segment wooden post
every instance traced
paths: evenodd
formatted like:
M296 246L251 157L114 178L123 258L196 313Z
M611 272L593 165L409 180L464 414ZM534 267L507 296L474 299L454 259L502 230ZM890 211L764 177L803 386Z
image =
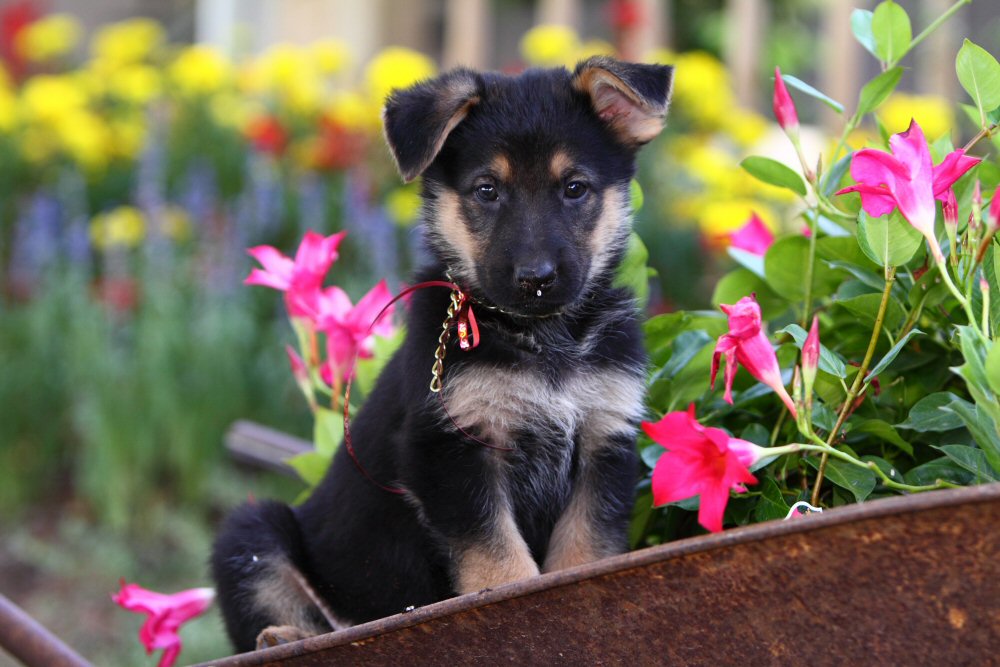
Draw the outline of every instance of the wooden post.
M845 106L845 114L851 115L857 102L861 64L862 48L852 36L850 17L856 4L856 0L828 0L820 20L821 28L820 33L826 37L821 46L823 50L819 73L819 88ZM828 133L839 133L844 119L823 104L822 123Z
M916 75L914 79L917 91L922 94L941 96L951 100L959 99L958 86L954 63L958 48L961 44L960 35L969 33L966 23L969 14L959 11L955 16L940 26L916 49L915 58ZM948 0L924 0L920 9L913 18L915 25L915 33L946 11L953 4Z
M747 108L755 108L760 95L758 78L761 44L766 32L766 8L764 0L726 0L727 25L726 29L728 37L725 55L726 64L731 74L738 104Z
M536 9L536 24L556 24L565 25L578 30L581 25L580 16L582 11L579 0L540 0Z
M491 4L489 0L447 0L445 7L444 26L444 41L442 59L444 67L465 66L480 69L488 68L491 64L492 36L489 31L491 12Z
M633 0L638 8L640 19L636 25L627 28L620 34L618 47L620 54L623 59L637 62L647 58L652 51L663 46L665 29L666 13L669 8L668 2L664 0Z

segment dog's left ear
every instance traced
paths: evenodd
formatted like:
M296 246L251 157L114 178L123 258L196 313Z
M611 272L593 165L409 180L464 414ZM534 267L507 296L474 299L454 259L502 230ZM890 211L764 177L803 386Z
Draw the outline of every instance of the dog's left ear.
M665 65L640 64L623 62L606 56L596 56L578 64L573 75L573 87L589 96L594 109L601 119L605 121L626 145L638 146L647 143L658 135L664 126L673 78L673 68Z
M457 69L436 78L403 90L394 91L387 99L383 112L383 121L386 139L404 181L409 182L416 178L433 162L451 131L460 123L479 100L480 78L471 70Z

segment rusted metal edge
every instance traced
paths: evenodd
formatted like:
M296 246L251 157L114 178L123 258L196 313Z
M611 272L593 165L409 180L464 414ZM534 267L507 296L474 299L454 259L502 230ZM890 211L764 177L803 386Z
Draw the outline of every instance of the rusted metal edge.
M92 667L90 663L83 658L20 608L0 593L0 649L9 653L28 667Z
M414 610L331 633L280 646L203 663L202 667L248 667L266 665L409 628L433 619L439 619L550 589L574 585L591 578L641 567L657 562L797 533L807 533L847 524L863 522L888 516L917 513L953 506L1000 502L1000 483L889 498L827 510L823 513L792 521L774 521L731 529L720 533L699 536L636 551L577 567L536 577L478 593L455 597Z

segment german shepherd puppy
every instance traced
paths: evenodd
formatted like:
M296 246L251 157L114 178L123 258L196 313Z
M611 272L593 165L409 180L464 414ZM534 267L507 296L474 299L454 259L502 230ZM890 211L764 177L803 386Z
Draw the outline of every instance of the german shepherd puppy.
M633 295L612 285L631 231L630 190L637 150L663 129L672 79L672 68L596 57L579 64L572 73L564 69L529 70L517 76L457 70L391 95L384 110L385 137L405 181L422 175L423 222L433 260L417 280L453 280L471 297L482 343L470 352L461 352L454 337L448 345L440 398L428 389L436 350L450 301L448 289L427 288L411 296L405 343L390 361L352 425L352 443L365 477L342 446L322 483L305 503L295 508L276 502L249 503L229 515L215 543L212 565L227 629L238 650L281 642L383 617L459 594L470 593L623 552L638 469L634 438L643 412L645 358Z

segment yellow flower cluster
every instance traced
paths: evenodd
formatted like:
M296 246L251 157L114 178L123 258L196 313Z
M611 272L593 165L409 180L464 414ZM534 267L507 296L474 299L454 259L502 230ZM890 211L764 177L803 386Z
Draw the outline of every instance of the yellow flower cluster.
M571 69L578 62L594 55L614 55L616 49L610 44L602 40L581 41L573 29L560 25L541 25L533 28L523 35L520 45L521 55L529 65L540 67L553 67L564 66Z

